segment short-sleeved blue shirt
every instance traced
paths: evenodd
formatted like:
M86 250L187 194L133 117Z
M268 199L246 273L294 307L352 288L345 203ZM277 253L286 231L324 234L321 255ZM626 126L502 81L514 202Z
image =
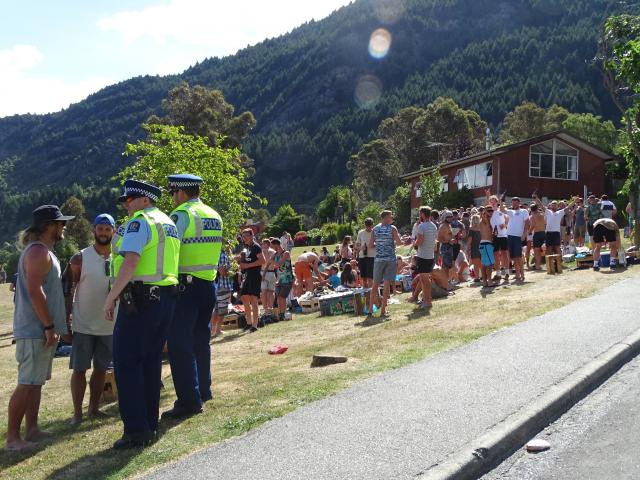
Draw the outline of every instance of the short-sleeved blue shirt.
M143 216L137 216L127 222L124 229L124 233L119 251L119 254L123 256L128 252L136 253L140 255L147 244L151 239L151 231L149 225Z
M179 211L171 213L171 218L174 222L176 226L178 234L178 239L182 239L187 228L189 224L189 218L188 214L184 211Z

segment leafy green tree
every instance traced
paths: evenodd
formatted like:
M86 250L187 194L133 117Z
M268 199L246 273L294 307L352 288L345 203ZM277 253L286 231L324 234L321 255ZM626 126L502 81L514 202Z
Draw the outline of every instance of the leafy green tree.
M71 240L81 249L86 247L92 243L94 239L91 224L86 217L84 205L80 199L72 195L60 208L67 215L72 215L76 217L67 223L65 236Z
M435 168L431 173L423 175L420 180L421 200L424 206L433 206L435 199L439 197L442 192L442 177L439 168Z
M407 182L398 186L392 195L388 199L387 203L393 212L396 225L399 227L403 227L409 225L411 221L411 208L410 204L411 194L411 186Z
M610 120L604 121L600 116L596 116L590 113L577 114L571 113L563 122L563 128L573 133L579 137L607 152L613 152L616 144L617 134L614 124Z
M289 232L293 237L302 228L301 219L301 215L296 212L290 204L285 204L280 206L275 215L271 219L270 224L266 231L269 236L280 236L285 231Z
M319 222L322 223L332 220L339 220L339 211L341 210L343 218L347 219L350 218L355 207L355 196L348 186L332 186L329 190L326 196L319 204L316 210L316 216Z
M402 166L396 155L386 141L378 139L363 146L357 154L351 156L347 166L354 172L354 188L361 199L374 199L382 202L384 198L391 194L399 182L398 176L402 173Z
M500 137L502 143L515 143L525 139L541 135L544 133L545 119L545 110L532 102L525 102L515 107L515 109L507 114L504 119Z
M269 211L265 208L254 208L252 214L252 218L256 221L261 222L266 225L268 225L270 221L271 217L271 215Z
M599 43L598 53L596 60L601 68L604 83L609 92L614 103L622 114L625 132L620 150L626 160L629 176L625 184L623 191L628 194L635 223L634 244L640 246L640 99L640 15L625 14L608 18L605 23Z
M136 163L124 169L117 177L122 184L128 177L151 182L160 186L166 185L168 175L188 172L202 177L204 182L200 190L200 196L204 202L219 212L222 217L224 225L223 232L224 237L233 241L239 228L250 215L250 203L262 200L251 192L252 183L248 181L245 171L237 162L239 150L210 146L204 137L194 136L184 133L184 128L166 125L145 125L149 138L126 146L124 154L138 158ZM169 195L163 195L158 203L159 208L167 212L174 208Z
M374 201L375 202L370 202L358 213L357 218L358 227L363 229L365 219L369 218L373 219L375 225L380 221L380 213L384 210L383 206L379 203Z

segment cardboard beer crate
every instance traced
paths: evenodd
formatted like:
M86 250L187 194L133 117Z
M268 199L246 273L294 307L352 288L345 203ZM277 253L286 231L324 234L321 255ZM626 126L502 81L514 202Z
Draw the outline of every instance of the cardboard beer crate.
M354 297L354 293L346 293L342 295L333 295L326 298L321 297L319 301L321 316L330 316L351 313L355 313Z
M298 300L298 303L302 309L302 313L311 313L316 312L320 310L320 303L318 298L314 297L313 298L304 300Z
M116 383L115 379L114 370L110 369L106 371L105 382L101 399L102 403L108 403L117 401L118 397L118 392Z
M238 320L239 316L235 313L230 313L232 314L227 314L223 319L221 323L221 328L226 329L236 329L240 328Z

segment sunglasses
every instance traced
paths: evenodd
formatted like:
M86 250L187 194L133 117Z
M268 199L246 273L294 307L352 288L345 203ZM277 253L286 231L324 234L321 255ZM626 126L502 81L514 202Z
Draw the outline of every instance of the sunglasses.
M111 263L110 259L106 259L104 263L105 271L105 276L110 277L111 273L110 266L111 268Z

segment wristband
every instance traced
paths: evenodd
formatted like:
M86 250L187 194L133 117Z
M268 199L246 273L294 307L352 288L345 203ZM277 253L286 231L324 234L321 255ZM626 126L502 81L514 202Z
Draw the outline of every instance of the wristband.
M54 328L54 324L52 324L50 325L46 326L43 328L46 332L46 330L50 330Z

